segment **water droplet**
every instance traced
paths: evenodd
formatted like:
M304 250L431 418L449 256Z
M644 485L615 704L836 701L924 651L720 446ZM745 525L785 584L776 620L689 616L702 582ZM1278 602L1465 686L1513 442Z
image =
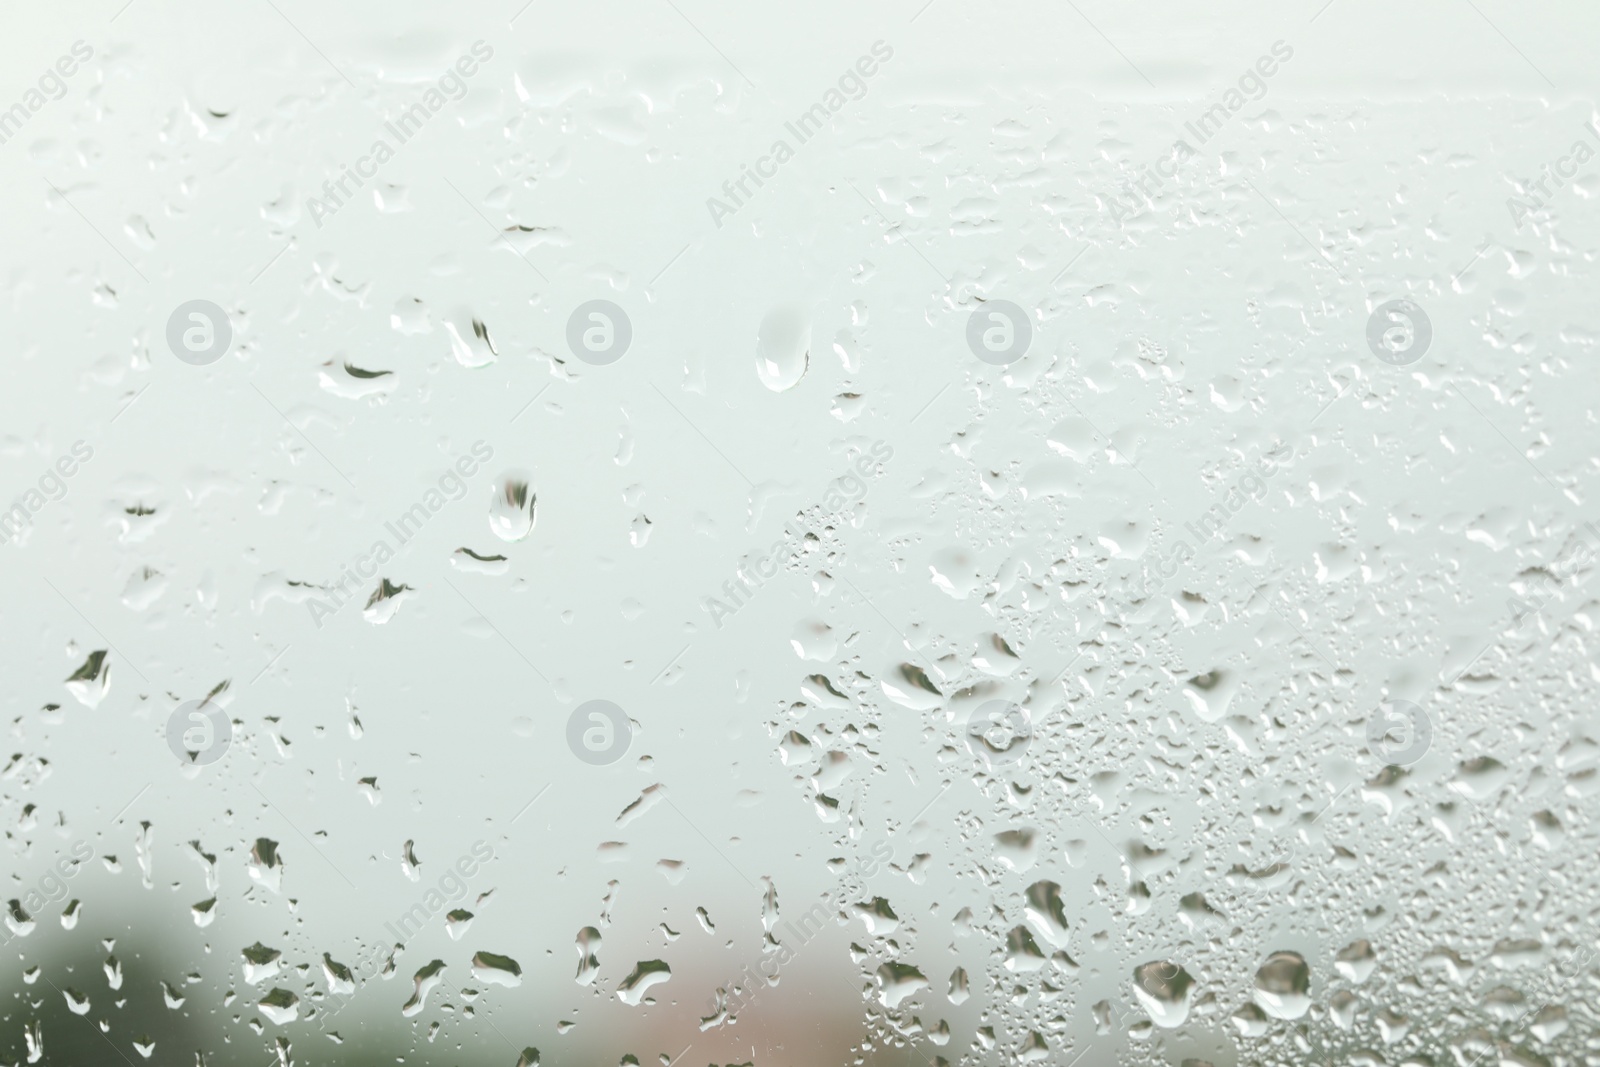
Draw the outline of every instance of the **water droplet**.
M808 316L799 307L783 306L771 310L762 321L757 333L757 372L762 384L774 392L787 391L799 383L808 368L811 327Z
M670 967L663 961L659 960L639 961L633 970L618 987L617 992L618 997L622 1002L631 1006L638 1006L644 1001L646 992L653 986L667 981L671 976Z
M465 572L489 575L498 575L506 573L509 569L509 560L504 555L481 555L466 547L462 547L455 550L451 557L451 562L454 567Z
M392 371L363 369L343 360L330 360L321 366L318 377L321 388L338 397L346 399L359 399L371 396L385 397L395 389L398 381Z
M24 909L19 899L12 899L8 903L5 913L5 925L16 936L26 936L32 932L36 925L34 920Z
M428 995L442 980L442 973L446 966L442 960L435 959L417 971L414 976L414 993L402 1007L401 1015L408 1018L418 1015L424 1009Z
M283 869L283 864L278 852L277 842L261 837L254 843L247 865L247 870L252 880L275 893L280 892Z
M348 995L353 993L356 987L353 974L348 966L331 959L330 954L324 953L322 959L324 977L330 993L337 995Z
M450 336L452 354L461 366L469 368L480 368L496 361L497 350L484 323L473 316L469 310L462 308L443 323Z
M1182 1025L1188 1017L1194 980L1182 967L1169 961L1155 961L1141 965L1134 970L1134 993L1155 1025L1164 1028L1175 1028Z
M1464 761L1459 765L1456 776L1448 783L1448 787L1471 800L1482 801L1494 796L1511 777L1510 772L1502 763L1492 757L1484 756Z
M402 603L415 593L410 586L392 583L386 578L382 578L370 596L362 612L363 618L375 625L382 625L391 620L398 611Z
M855 905L854 909L865 925L867 933L875 937L886 937L894 933L900 926L900 920L886 899L880 896L868 902Z
M1299 1018L1305 1014L1312 1003L1309 995L1310 971L1305 959L1296 952L1281 951L1272 954L1256 973L1254 999L1261 1009L1274 1018L1290 1020Z
M1025 916L1038 933L1055 948L1064 949L1068 946L1068 929L1060 894L1060 885L1053 881L1041 880L1030 886L1026 892Z
M509 987L520 986L522 972L518 963L510 957L489 952L480 952L475 954L471 962L471 966L473 977L484 983Z
M526 538L534 528L536 517L536 494L530 490L530 475L524 470L510 470L501 475L491 488L489 525L493 533L504 541L513 542Z
M878 968L876 976L880 1001L889 1009L897 1009L905 999L928 986L928 981L916 967L891 961Z
M803 660L822 662L830 662L837 652L838 642L830 627L819 620L808 619L797 622L790 640L796 654Z
M475 916L473 912L463 909L453 909L446 914L446 931L452 940L460 940L468 931Z
M1006 956L1004 962L1005 969L1014 973L1027 974L1040 970L1046 964L1046 957L1027 928L1019 926L1013 928L1007 936Z
M100 650L91 653L85 661L65 682L67 690L84 706L94 710L109 692L109 667L106 650Z
M602 940L600 932L595 927L584 927L577 936L576 945L579 956L579 964L575 979L578 984L583 985L593 984L597 976L599 965L597 954Z
M262 1014L270 1021L279 1025L284 1025L298 1019L299 997L290 991L280 988L275 988L259 1001L258 1006Z
M1357 940L1339 952L1335 958L1334 967L1344 977L1357 984L1364 983L1376 967L1376 955L1370 942L1366 940Z
M257 984L276 975L279 971L281 963L281 953L277 950L264 946L259 941L241 950L241 954L244 960L243 975L245 982L249 984Z

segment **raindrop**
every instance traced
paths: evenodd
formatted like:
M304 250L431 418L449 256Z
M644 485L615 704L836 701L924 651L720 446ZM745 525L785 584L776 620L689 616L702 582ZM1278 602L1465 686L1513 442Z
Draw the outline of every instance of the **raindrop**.
M401 1008L401 1015L408 1018L418 1015L424 1009L428 995L441 981L445 965L442 960L435 959L417 971L414 976L414 993Z
M267 947L258 942L242 950L244 981L249 984L256 984L274 976L279 972L281 961L281 952Z
M1068 946L1068 929L1060 894L1060 886L1053 881L1041 880L1028 887L1026 894L1025 916L1037 932L1055 948L1064 949Z
M510 957L489 952L480 951L474 955L471 963L472 975L478 980L486 984L514 987L520 985L522 972L518 963Z
M452 355L462 367L479 368L495 362L498 353L485 324L473 316L469 309L461 308L443 323L450 336Z
M97 707L109 692L109 667L106 650L99 650L91 653L82 665L64 682L70 694L86 707L93 709Z
M1274 1018L1289 1020L1300 1018L1310 1009L1311 999L1309 995L1310 973L1307 963L1299 953L1280 951L1272 954L1256 973L1254 999L1261 1009Z
M1141 965L1134 970L1134 993L1156 1027L1169 1028L1180 1027L1188 1017L1194 980L1182 967L1169 961L1155 961Z
M330 993L337 995L349 995L355 991L355 980L350 968L343 964L331 959L330 954L324 953L322 959L324 977Z
M527 537L533 529L536 521L536 494L530 490L531 476L524 470L511 470L502 474L491 488L489 523L491 531L502 540L509 542L519 541Z
M1357 940L1339 952L1335 958L1334 967L1344 977L1357 984L1364 983L1376 967L1376 955L1370 942L1366 940Z
M633 970L618 987L617 992L618 997L622 1002L631 1006L638 1006L644 1001L647 991L653 986L667 981L671 976L670 967L663 961L659 960L639 961Z
M916 967L891 961L880 966L876 973L879 999L888 1008L897 1009L903 1001L928 985L928 981Z
M599 965L597 954L602 940L600 932L595 927L585 927L577 934L576 945L579 957L579 964L575 979L579 985L591 985L597 976Z
M386 624L396 614L404 600L415 592L408 585L391 583L387 578L382 578L370 596L362 612L363 618L375 625Z
M278 1025L284 1025L297 1019L298 1013L299 998L291 991L280 988L275 988L260 1000L258 1006L262 1014L270 1021Z
M275 893L280 891L283 868L282 861L279 855L277 842L264 838L258 838L254 844L247 865L247 870L252 880Z
M5 914L5 924L16 936L26 936L32 932L36 924L30 915L26 912L19 899L13 899L8 902Z
M761 383L774 392L782 392L792 388L802 379L808 367L811 326L807 314L796 306L783 306L771 310L762 321L758 329L756 367Z

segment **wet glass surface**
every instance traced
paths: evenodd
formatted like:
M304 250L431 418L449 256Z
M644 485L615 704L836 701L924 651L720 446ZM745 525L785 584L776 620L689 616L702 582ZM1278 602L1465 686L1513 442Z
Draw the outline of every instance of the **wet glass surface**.
M5 324L0 551L8 745L0 756L0 1063L868 1065L1554 1065L1597 1063L1599 731L1595 708L1596 261L1600 131L1589 46L1600 15L1578 4L967 4L956 0L786 9L715 3L200 5L118 1L11 12L0 89Z

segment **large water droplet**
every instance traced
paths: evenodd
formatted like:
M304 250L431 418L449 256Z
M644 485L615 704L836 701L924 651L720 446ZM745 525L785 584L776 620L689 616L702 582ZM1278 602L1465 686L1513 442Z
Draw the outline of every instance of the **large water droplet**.
M1188 1016L1194 980L1179 964L1168 961L1152 961L1134 969L1134 993L1156 1027L1173 1028L1181 1026Z
M24 909L20 900L13 899L8 902L5 914L5 924L12 933L18 936L26 936L34 930L36 924L33 919Z
M1297 953L1284 951L1271 954L1258 971L1255 980L1254 1000L1267 1014L1280 1019L1296 1019L1304 1015L1310 1007L1311 999L1308 994L1310 978L1309 968L1303 957Z
M282 1025L295 1021L298 1016L299 997L287 989L276 987L259 1001L258 1006L262 1015L275 1024Z
M281 952L263 945L258 941L240 951L244 960L243 971L244 980L250 984L256 984L277 975L281 966Z
M485 324L465 308L461 308L443 324L450 336L452 354L461 366L469 368L483 367L495 362L498 353Z
M762 321L758 330L756 367L761 383L774 392L785 392L798 384L808 368L810 339L810 324L808 316L796 306L781 306L770 311Z
M283 868L283 863L278 851L278 844L270 839L257 838L247 862L247 870L252 881L265 887L276 893L280 891Z
M893 962L889 962L882 965L876 973L880 1001L888 1008L895 1009L908 997L913 995L928 985L927 979L916 967Z
M530 488L530 475L524 470L510 470L501 475L492 486L489 523L492 531L503 540L513 542L527 537L534 527L536 516L536 495Z
M372 592L362 611L363 619L375 625L383 625L393 618L404 601L414 592L408 585L391 583L387 578L380 578L378 585Z
M322 959L324 977L330 992L336 995L345 996L353 994L356 988L353 972L346 965L333 960L328 953L324 953Z
M797 623L791 637L791 644L796 654L803 660L822 662L829 662L837 652L838 640L827 623L814 619L805 619Z
M1359 984L1365 982L1376 967L1376 954L1370 942L1364 939L1353 942L1337 954L1334 964L1335 969L1344 977L1354 983Z
M577 936L576 945L579 957L579 965L575 977L576 982L581 985L591 985L597 976L599 965L597 954L602 940L600 932L595 927L584 927Z
M1042 879L1027 888L1026 892L1025 916L1037 932L1055 948L1064 949L1068 946L1068 929L1058 883Z
M424 1009L429 993L440 984L445 965L442 960L435 959L417 971L414 977L414 994L402 1007L402 1016L409 1018L418 1015Z
M659 960L639 961L633 970L618 987L617 992L618 998L630 1006L637 1006L642 1003L648 990L652 987L668 980L671 976L670 967L663 961Z
M99 650L91 653L85 661L65 682L67 689L81 704L91 709L96 708L109 692L109 667L106 650Z
M490 952L481 951L475 954L471 962L471 967L474 978L484 983L513 987L520 985L522 972L518 963L509 957Z

